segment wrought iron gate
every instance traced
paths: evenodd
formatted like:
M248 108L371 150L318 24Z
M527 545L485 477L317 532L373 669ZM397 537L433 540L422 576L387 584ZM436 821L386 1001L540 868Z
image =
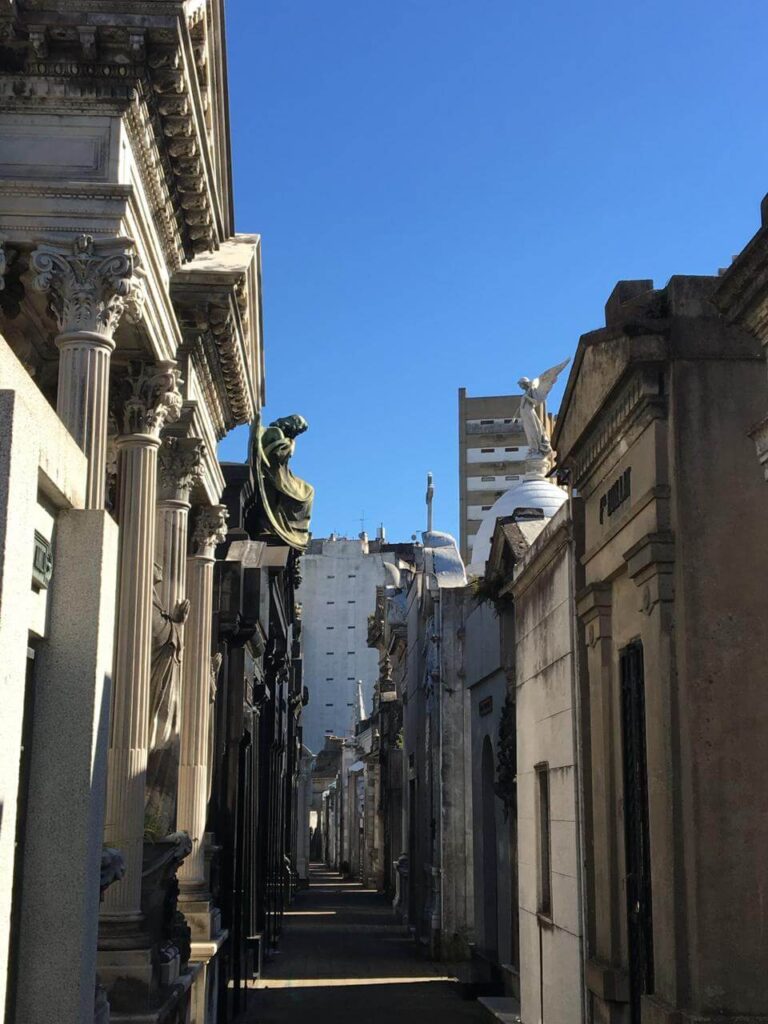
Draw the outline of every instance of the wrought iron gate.
M630 985L630 1019L633 1024L641 1024L641 994L652 992L654 987L653 971L652 901L651 894L650 851L645 724L645 704L643 650L641 642L634 642L620 652L620 666L623 744L626 875Z

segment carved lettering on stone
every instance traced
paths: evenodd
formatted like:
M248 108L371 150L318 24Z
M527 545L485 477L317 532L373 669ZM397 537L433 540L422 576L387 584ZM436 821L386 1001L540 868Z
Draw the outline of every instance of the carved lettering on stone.
M50 308L61 332L91 332L111 337L123 315L133 323L141 319L144 300L143 276L137 265L129 240L125 239L97 243L90 235L78 235L69 247L47 244L39 246L31 255L31 266L34 272L33 285L39 291L48 294Z
M127 434L148 434L158 437L163 427L178 420L182 405L182 397L178 387L181 381L175 361L162 361L155 365L135 364L124 378L124 386L128 393L123 405L123 431Z

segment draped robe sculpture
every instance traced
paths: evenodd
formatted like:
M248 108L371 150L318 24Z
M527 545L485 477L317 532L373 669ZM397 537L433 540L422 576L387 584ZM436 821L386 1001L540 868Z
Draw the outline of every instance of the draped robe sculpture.
M277 419L264 428L255 423L251 435L251 460L258 480L267 521L264 525L290 546L300 551L306 550L309 540L309 527L315 490L312 485L295 475L289 467L289 462L295 451L295 438L308 429L308 423L302 416L296 414Z
M180 742L179 732L180 716L181 651L182 647L181 628L189 615L190 600L180 601L174 610L166 610L161 603L157 586L162 580L162 569L155 563L153 610L152 617L152 647L150 689L150 749L147 768L145 830L149 838L161 838L174 831L175 826Z

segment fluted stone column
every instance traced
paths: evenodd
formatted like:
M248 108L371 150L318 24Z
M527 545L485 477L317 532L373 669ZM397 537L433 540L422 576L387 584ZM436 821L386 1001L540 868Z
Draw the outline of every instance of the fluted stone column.
M158 588L162 606L170 611L186 598L188 531L188 518L191 488L201 476L203 445L199 438L164 437L158 452L158 493L155 546L155 560L162 567L163 578Z
M207 887L204 842L209 784L209 738L211 707L212 659L211 655L213 578L215 549L226 537L226 508L222 505L202 507L195 525L193 536L194 555L188 559L188 591L191 607L186 629L186 644L182 691L181 757L178 802L178 828L188 832L193 842L193 851L178 871L183 896L205 900Z
M157 457L162 426L178 418L181 402L175 364L170 362L151 367L140 366L124 380L129 394L123 406L124 432L118 438L118 483L117 506L120 529L117 622L105 832L106 845L122 850L127 873L121 884L112 887L104 897L102 918L125 923L140 919L146 772L149 736L149 705L153 571L155 540Z
M88 472L85 508L104 508L110 361L114 345L114 333L122 316L135 321L140 319L144 296L142 280L136 266L129 238L95 242L91 236L79 235L69 247L41 245L32 254L31 263L36 275L33 280L34 287L49 295L50 306L60 329L55 342L60 352L57 409L60 418L88 458Z

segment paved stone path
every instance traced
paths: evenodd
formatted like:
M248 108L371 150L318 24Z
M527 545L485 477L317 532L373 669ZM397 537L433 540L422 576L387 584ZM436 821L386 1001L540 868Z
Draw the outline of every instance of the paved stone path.
M488 1020L477 1001L464 999L448 965L434 964L419 955L405 929L395 922L390 906L381 895L313 864L310 889L297 895L286 917L279 953L265 966L263 979L256 983L243 1024L327 1024L345 1020L373 1024L475 1024Z

